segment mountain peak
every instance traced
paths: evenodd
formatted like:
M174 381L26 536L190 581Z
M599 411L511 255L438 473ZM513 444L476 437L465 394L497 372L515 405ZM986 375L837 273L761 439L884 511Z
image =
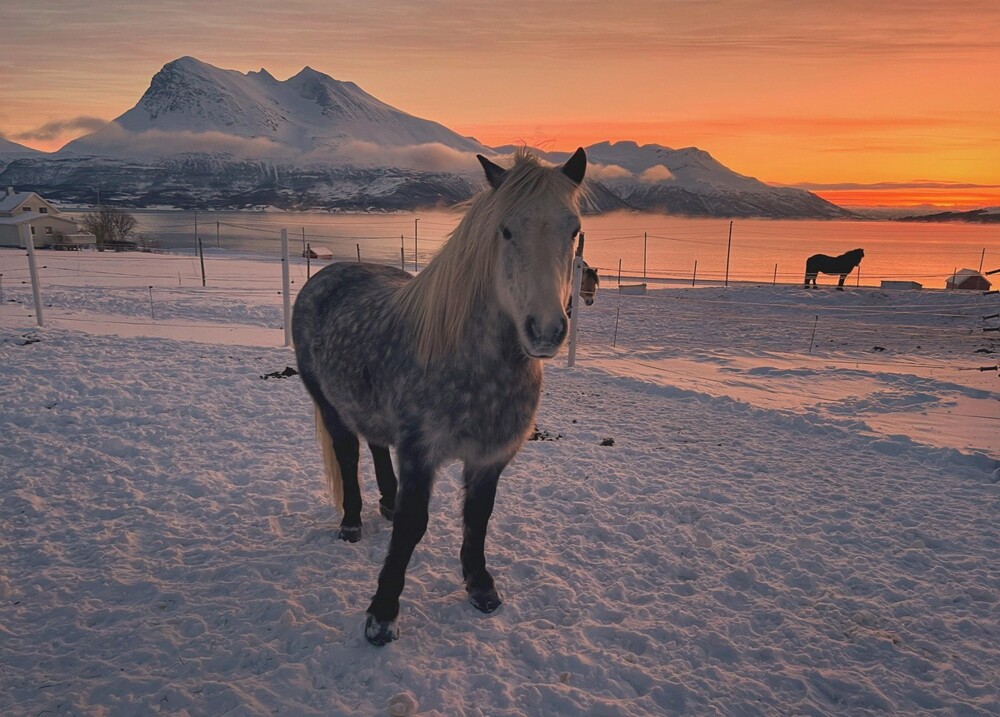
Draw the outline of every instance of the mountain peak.
M253 77L272 82L278 82L274 77L269 71L262 67L260 70L255 72L253 71L247 73L247 77Z
M187 70L202 70L207 69L214 70L215 68L191 56L183 56L165 64L161 69L161 72L174 69Z
M324 73L318 71L311 67L306 65L295 75L290 79L299 78L318 78L333 79Z

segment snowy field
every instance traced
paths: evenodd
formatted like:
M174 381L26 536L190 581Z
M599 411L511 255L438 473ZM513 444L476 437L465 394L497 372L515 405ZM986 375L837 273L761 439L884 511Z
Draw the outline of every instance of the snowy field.
M281 333L280 265L273 260L209 255L206 289L191 256L40 252L45 328L36 328L23 252L0 251L0 531L0 714L5 715L754 715L1000 715L1000 388L997 319L1000 297L970 292L894 292L763 286L678 288L630 297L602 288L594 306L581 310L578 364L569 370L563 355L550 362L537 423L541 440L527 442L502 479L486 554L506 603L492 617L479 614L465 599L458 558L461 537L459 465L439 475L427 534L415 553L402 601L400 641L375 649L363 637L363 620L391 530L379 515L369 454L363 453L365 538L355 545L335 539L339 517L326 498L308 399L298 378L261 378L295 363ZM306 267L296 261L291 276L301 286Z

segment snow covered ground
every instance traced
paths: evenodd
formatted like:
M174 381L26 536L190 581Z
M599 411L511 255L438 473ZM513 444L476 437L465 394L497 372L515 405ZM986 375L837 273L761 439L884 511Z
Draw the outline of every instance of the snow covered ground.
M466 602L460 575L459 466L443 470L434 495L430 527L408 571L399 641L379 650L363 640L363 618L391 532L377 512L371 467L365 454L365 538L354 546L335 539L339 517L325 497L309 402L297 378L261 378L295 363L281 332L280 266L274 260L209 255L206 288L191 256L40 253L45 328L35 328L24 255L14 250L0 253L0 690L2 715L868 715L1000 715L1000 384L996 327L1000 298L972 293L805 290L787 286L672 289L632 298L605 288L580 315L580 354L572 370L561 356L550 363L537 424L543 439L527 443L502 480L486 553L506 602L496 614L484 617ZM291 274L300 286L306 269L296 261Z

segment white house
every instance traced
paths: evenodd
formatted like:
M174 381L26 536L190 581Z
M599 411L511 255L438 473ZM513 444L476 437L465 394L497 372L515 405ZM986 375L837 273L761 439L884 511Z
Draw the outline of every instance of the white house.
M74 248L95 243L95 237L80 230L75 221L65 216L52 204L34 192L16 192L13 187L7 187L3 194L0 194L0 247L25 247L22 231L30 232L35 248Z

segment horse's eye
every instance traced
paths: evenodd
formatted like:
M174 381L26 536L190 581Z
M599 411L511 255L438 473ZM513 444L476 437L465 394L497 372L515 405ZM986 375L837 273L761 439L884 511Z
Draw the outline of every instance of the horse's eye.
M501 227L501 231L504 238L504 239L509 240L512 238L512 234L510 230L509 229L505 227Z

